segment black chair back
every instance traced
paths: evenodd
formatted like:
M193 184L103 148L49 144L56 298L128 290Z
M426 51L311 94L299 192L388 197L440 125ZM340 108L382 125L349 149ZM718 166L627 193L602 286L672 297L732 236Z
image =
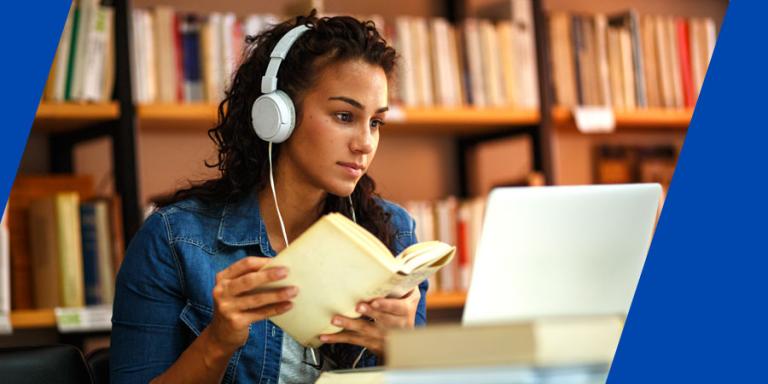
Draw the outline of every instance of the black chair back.
M76 347L69 345L49 345L51 346L7 348L0 349L0 381L5 384L36 384L40 383L61 384L86 384L92 382L91 374L82 354Z
M93 382L96 384L110 384L109 373L110 373L109 366L109 361L110 357L109 352L109 348L100 348L89 353L86 359L87 362L90 367L93 377Z

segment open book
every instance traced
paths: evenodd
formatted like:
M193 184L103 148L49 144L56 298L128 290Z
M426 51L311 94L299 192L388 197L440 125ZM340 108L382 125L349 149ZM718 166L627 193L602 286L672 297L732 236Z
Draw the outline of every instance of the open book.
M316 347L321 345L318 335L340 332L341 328L331 325L331 318L336 314L354 318L360 316L355 310L357 303L381 297L402 297L450 261L455 253L455 247L438 241L431 241L414 244L395 257L381 241L365 229L337 212L323 217L269 262L263 269L285 266L289 269L287 278L264 286L270 288L296 285L300 293L292 300L294 305L290 311L270 319L302 345Z

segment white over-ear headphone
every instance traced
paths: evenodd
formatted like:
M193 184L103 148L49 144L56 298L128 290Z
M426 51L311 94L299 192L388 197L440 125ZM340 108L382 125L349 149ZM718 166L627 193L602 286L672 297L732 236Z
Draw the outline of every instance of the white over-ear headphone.
M270 55L270 61L261 82L261 90L263 94L253 102L251 114L253 128L261 139L271 143L281 143L288 139L295 126L295 108L293 102L287 94L277 88L278 81L277 74L281 63L285 58L290 48L299 37L310 28L305 25L298 25L288 32L280 39Z

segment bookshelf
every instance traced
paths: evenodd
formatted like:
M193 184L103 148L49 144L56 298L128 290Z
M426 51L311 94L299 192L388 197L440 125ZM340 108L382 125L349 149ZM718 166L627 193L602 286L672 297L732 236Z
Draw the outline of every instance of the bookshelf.
M188 132L203 133L215 122L217 104L137 104L133 102L131 82L130 49L128 35L132 6L174 5L186 11L222 11L218 7L241 7L236 11L242 15L245 6L231 1L214 7L211 3L187 5L177 0L146 0L142 1L116 0L115 4L116 82L115 102L94 104L40 103L33 128L34 132L50 135L51 170L55 172L73 172L72 154L75 144L100 136L108 136L113 139L112 153L115 170L116 191L123 197L125 240L129 240L140 224L139 155L136 143L138 138L156 134L184 134ZM580 0L571 4L563 0L533 0L540 97L540 109L524 110L504 108L392 108L385 130L394 135L448 138L455 145L457 182L460 195L467 196L470 168L465 158L466 153L481 145L501 138L522 137L532 141L531 162L533 170L542 174L550 185L557 182L553 177L552 142L558 141L560 135L583 136L575 128L571 112L566 108L553 106L550 53L545 25L545 13L553 9L585 12L618 10L628 7L647 7L634 0L622 0L609 7L594 1ZM626 134L672 135L680 136L686 133L693 109L655 109L616 111L617 132L610 137ZM15 311L10 314L12 323L16 329L50 328L57 324L52 309ZM478 1L443 1L428 12L439 13L454 23L466 16L474 16L472 9ZM467 294L460 292L431 292L428 297L428 309L462 308ZM693 12L690 5L663 5L664 1L652 1L653 5L647 12L684 14ZM717 5L701 12L717 15L727 2L720 0L711 0L704 3ZM344 8L335 2L328 4L328 11L337 12Z
M635 132L645 131L656 132L672 132L685 133L687 129L693 113L693 108L675 109L650 108L648 109L624 110L614 110L617 132L624 132L628 131ZM552 109L553 123L560 130L575 130L575 125L573 119L572 113L569 109L562 107L556 107Z
M32 130L36 132L53 133L64 133L78 130L83 127L117 120L120 114L119 108L116 102L89 104L57 103L45 102L41 102L38 108Z
M33 310L18 310L12 311L10 317L12 325L14 329L28 329L51 328L56 326L56 318L53 309L35 309Z
M510 130L515 127L536 125L540 121L539 112L535 110L520 110L505 108L484 109L474 108L407 108L393 107L389 112L386 129L386 133L408 133L458 135L469 136ZM208 129L216 121L217 105L211 104L192 103L188 104L146 104L137 106L137 116L142 130L185 130Z

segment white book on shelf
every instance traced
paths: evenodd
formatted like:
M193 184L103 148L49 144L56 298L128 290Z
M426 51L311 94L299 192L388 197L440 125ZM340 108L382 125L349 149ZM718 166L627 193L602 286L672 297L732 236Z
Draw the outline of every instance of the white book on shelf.
M116 42L114 7L107 7L109 14L105 19L107 35L107 45L104 54L104 61L105 65L103 75L101 79L101 97L99 101L103 102L107 102L111 100L115 85L116 67Z
M485 107L488 103L486 96L484 76L482 65L482 54L479 30L478 20L470 18L465 20L463 27L465 42L465 48L467 56L469 79L470 77L470 90L472 105L476 107Z
M612 97L609 74L607 44L606 36L607 30L607 19L606 14L599 14L595 15L595 41L598 79L601 105L610 106L612 105Z
M533 19L533 13L531 0L511 0L512 18L513 25L517 27L515 35L515 43L517 55L520 59L520 67L518 80L516 83L520 88L520 106L523 108L537 108L539 104L539 97L538 76L535 37L535 27Z
M112 6L98 6L95 10L91 18L87 42L85 65L88 69L85 73L83 80L82 99L88 101L99 101L103 99L102 94L104 87L104 78L106 71L106 56L109 49L108 45L110 36L108 28L111 26L110 20L114 17Z
M575 76L573 62L573 52L571 40L571 19L570 15L564 12L555 12L550 15L549 29L550 27L550 46L553 77L557 104L566 107L571 107L577 104L576 99L576 95Z
M221 30L222 42L221 48L222 48L223 67L221 83L225 89L230 86L234 72L238 64L239 56L238 41L235 41L235 37L237 25L237 19L234 13L228 12L223 15Z
M483 71L486 76L484 78L485 84L486 98L490 106L495 107L500 107L504 105L505 101L502 95L502 78L500 65L499 46L495 28L490 20L479 20L479 28L482 58Z
M671 68L673 93L673 98L674 102L672 106L674 108L682 108L684 105L683 90L680 57L680 48L678 42L677 35L676 20L672 17L665 17L666 37L669 43L669 48Z
M156 21L152 13L145 11L142 15L142 24L143 28L142 37L144 56L142 62L142 66L146 75L145 86L145 93L147 102L157 102L159 99L159 89L160 85L158 75L156 48L156 38L155 25Z
M396 37L395 42L397 49L401 56L399 68L399 92L401 101L405 106L412 107L418 105L416 91L415 68L415 59L413 53L413 37L411 31L409 18L404 16L398 16L395 21L395 33Z
M619 39L619 31L614 28L607 28L608 59L609 63L609 75L612 97L612 106L617 109L625 109L626 105L624 93L622 67L621 45Z
M703 79L705 69L703 63L702 46L705 42L700 39L701 35L700 30L700 18L692 18L688 20L688 38L689 42L691 74L694 87L694 99L695 101L698 97Z
M88 46L88 42L92 27L93 27L92 20L94 18L98 8L98 0L80 0L78 3L77 34L75 38L74 56L72 74L70 81L70 99L79 101L83 99L84 85L85 77L90 70L87 66Z
M654 108L662 107L662 101L659 76L659 72L656 43L655 28L654 19L650 16L643 17L640 25L642 46L643 52L646 87L648 106Z
M159 6L153 9L154 34L156 67L158 90L158 101L165 103L174 103L177 101L176 92L177 88L176 67L176 54L173 25L174 25L174 10L166 6Z
M635 80L631 37L629 30L623 29L619 29L618 32L621 55L621 60L623 83L625 107L632 109L636 108L638 106L636 98Z
M661 91L662 107L666 108L670 108L674 107L674 93L673 89L671 51L669 41L667 34L666 22L662 16L654 17L656 46L659 72L659 82Z
M463 103L462 98L463 88L461 83L463 74L460 62L460 54L458 43L456 30L454 26L447 23L447 41L449 54L448 63L449 73L452 93L451 94L451 102L450 106L455 107L461 106Z
M510 106L514 106L518 104L516 92L515 77L515 72L517 71L516 60L513 50L513 28L511 22L507 21L500 21L496 26L496 31L498 42L499 61L501 77L501 87L504 98L505 105Z
M144 88L143 84L146 80L141 67L141 57L143 53L140 47L142 46L141 39L141 23L140 19L141 9L133 9L131 12L131 28L130 61L132 74L131 78L132 84L132 95L134 103L142 103L145 101Z
M445 45L442 43L445 38L444 32L439 18L430 18L428 22L428 32L431 37L429 44L430 53L433 60L431 60L431 79L433 90L435 104L439 106L444 106L448 105L447 86L445 79L445 71L447 53L444 49Z
M458 207L458 203L456 197L449 197L436 203L437 231L437 240L452 245L456 245L456 212ZM449 264L445 266L438 272L441 290L446 291L455 291L460 288L459 273L458 257L455 257Z
M213 103L219 102L223 97L223 70L224 72L223 63L222 36L223 14L216 12L210 14L207 25L204 26L204 40L207 44L205 63L207 63L206 70L204 74L206 81L206 95L208 102Z
M429 48L430 42L430 38L427 25L427 19L420 17L411 19L413 31L415 36L416 50L417 78L418 84L419 104L424 107L430 107L434 105L434 99L432 80L430 73L432 60Z

